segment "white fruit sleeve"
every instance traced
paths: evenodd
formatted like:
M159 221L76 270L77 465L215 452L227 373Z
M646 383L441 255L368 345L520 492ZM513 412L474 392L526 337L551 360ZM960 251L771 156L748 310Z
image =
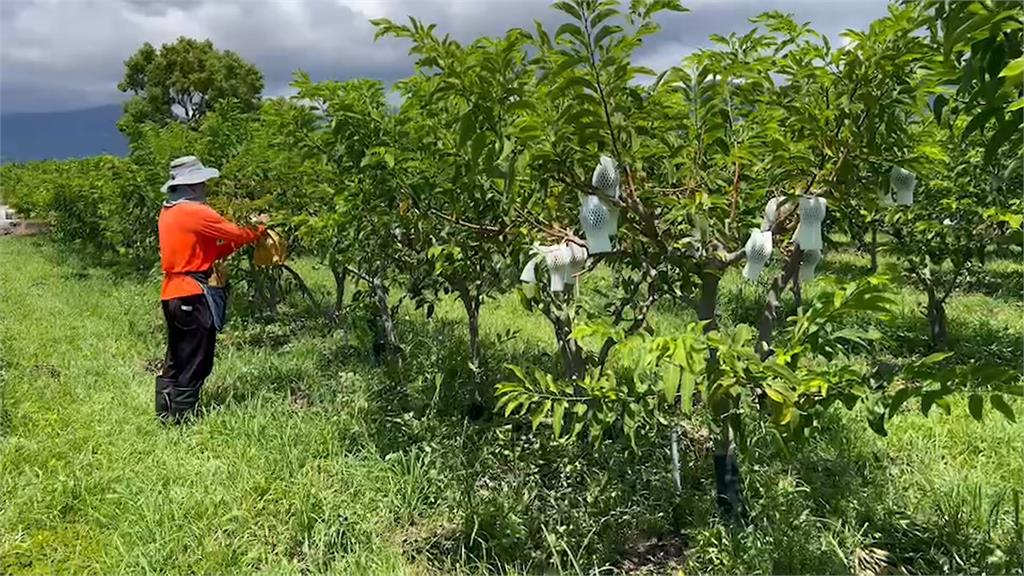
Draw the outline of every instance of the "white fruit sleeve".
M822 232L822 226L826 213L826 199L815 196L802 197L799 202L799 222L794 235L794 241L804 250L819 250L823 249Z
M743 270L743 275L747 280L756 281L762 272L772 253L772 234L770 230L760 231L762 230L751 229L750 236L744 248L746 256L746 261Z
M819 250L804 250L799 270L799 282L802 284L810 282L814 279L816 266L822 261L822 252Z
M600 195L617 201L619 195L620 181L616 163L612 158L602 155L597 166L594 171L592 177L592 186L597 190Z
M597 195L587 195L583 197L579 216L581 226L583 230L587 245L587 249L590 254L610 253L613 249L611 238L617 234L617 227L619 215L619 209L602 201Z
M916 174L897 166L894 166L890 174L890 185L897 205L912 205L914 201L914 193L916 186Z

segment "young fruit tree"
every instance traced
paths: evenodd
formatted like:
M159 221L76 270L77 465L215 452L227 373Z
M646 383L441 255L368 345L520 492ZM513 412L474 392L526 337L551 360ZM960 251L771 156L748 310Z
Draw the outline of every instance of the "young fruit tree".
M407 231L407 250L426 257L417 259L428 268L423 273L414 273L410 291L418 304L432 308L432 294L454 293L467 313L469 362L473 374L479 376L483 359L480 340L480 308L485 298L508 286L510 264L522 251L522 238L515 230L517 207L521 203L524 154L514 127L533 101L533 82L524 48L528 38L524 32L512 29L504 37L479 39L467 45L436 35L433 27L413 19L405 26L383 19L374 21L378 37L393 37L411 41L410 53L416 57L416 74L396 84L404 100L396 119L402 139L394 170L399 176L404 208L414 215Z
M514 367L515 379L497 387L505 414L529 413L534 427L548 421L556 435L575 437L585 429L593 442L611 430L656 432L664 426L675 432L677 421L693 417L694 405L704 405L715 433L716 500L725 516L736 517L741 507L736 443L743 435L744 419L769 418L784 434L810 432L818 418L839 398L848 409L865 405L873 428L883 434L887 402L895 388L906 387L896 371L866 366L856 357L875 335L872 331L837 328L836 319L855 313L883 314L891 303L882 280L872 279L827 288L804 306L801 287L812 280L825 248L821 226L829 211L845 200L840 188L859 168L852 164L873 113L856 96L871 76L843 73L850 60L832 50L826 38L780 14L768 13L753 20L759 26L747 34L713 38L721 48L701 51L644 87L635 78L647 71L629 64L632 51L657 26L651 18L661 10L680 7L673 2L633 2L626 12L614 2L579 0L555 4L569 19L551 39L540 26L535 39L551 97L545 120L571 118L564 129L556 121L536 136L548 158L589 156L591 166L606 149L619 170L623 189L608 202L621 213L615 251L607 257L615 276L643 279L644 293L692 307L699 322L678 338L652 339L642 330L622 330L620 316L576 326L569 336L583 348L597 340L590 353L601 361L568 379ZM756 282L773 254L781 254L779 268L771 267L757 329L744 324L720 325L717 311L719 281L726 270L746 259L743 276ZM558 186L595 193L598 177L588 182L563 167ZM798 314L788 321L782 314L782 299L792 291ZM570 211L570 194L556 194ZM571 169L585 163L562 162Z

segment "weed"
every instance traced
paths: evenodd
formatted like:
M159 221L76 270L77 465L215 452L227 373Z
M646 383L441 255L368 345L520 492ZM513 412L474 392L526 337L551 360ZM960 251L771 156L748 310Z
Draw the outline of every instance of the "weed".
M1002 573L1018 570L1022 561L1019 487L1024 483L1024 423L970 419L962 398L954 401L953 415L922 416L907 406L882 439L868 429L861 414L838 411L827 418L820 434L786 450L753 415L744 420L748 447L742 454L749 518L745 528L722 525L714 515L707 415L700 411L682 431L682 493L674 492L666 439L638 433L636 450L613 433L594 445L557 442L491 410L490 386L504 376L502 365L513 358L554 369L553 338L546 320L523 310L511 293L486 302L482 314L484 364L478 380L469 368L460 304L442 301L432 319L404 306L397 319L405 350L400 366L376 366L359 331L364 319L352 313L332 323L296 305L282 305L277 316L251 317L241 302L219 345L217 366L203 393L204 416L189 426L165 429L152 416L152 366L163 354L163 327L156 300L157 280L147 276L116 277L88 267L72 277L47 246L32 238L0 239L0 278L0 572L335 573L589 573L593 572L846 573L867 570ZM950 300L951 334L960 362L1020 362L1021 306L1002 298L966 293ZM889 336L876 352L898 359L926 346L918 310L921 295L906 286L897 315L876 327ZM757 289L729 273L722 284L724 322L750 321ZM692 320L690 313L662 304L651 322L663 333ZM312 289L323 295L332 287L327 272L299 261ZM482 394L486 417L467 420L475 385ZM835 265L860 268L861 257L836 254Z

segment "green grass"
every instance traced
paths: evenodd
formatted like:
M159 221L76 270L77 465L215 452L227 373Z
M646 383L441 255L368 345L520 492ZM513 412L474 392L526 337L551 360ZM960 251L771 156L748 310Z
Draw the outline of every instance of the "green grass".
M1024 486L1024 426L991 414L976 423L959 397L949 417L936 410L926 419L910 405L890 424L886 439L872 434L858 413L835 412L821 434L784 452L753 425L751 449L743 458L750 522L741 529L720 524L712 511L709 444L699 417L684 435L684 494L677 498L671 487L665 438L642 438L635 453L619 438L595 447L556 444L526 427L491 416L472 422L463 415L471 397L460 308L448 301L429 322L416 310L403 309L399 325L408 354L401 368L377 366L369 354L363 322L355 316L334 327L287 308L277 320L236 317L220 342L216 369L203 394L204 417L180 429L161 426L153 418L153 374L165 346L156 278L120 277L63 260L41 239L4 238L0 248L0 573L381 573L588 572L602 567L659 573L674 565L689 573L852 573L863 550L876 547L917 572L1017 572L1022 566L1020 505L1012 490ZM1003 290L954 296L950 306L951 338L966 361L989 358L1020 365L1024 307ZM485 304L482 319L488 378L500 378L505 361L549 363L554 341L547 323L506 296ZM891 331L898 338L891 355L914 353L925 343L920 294L904 287ZM757 291L730 275L723 284L723 316L742 321ZM298 266L315 290L327 291L330 277L304 261ZM837 275L863 266L859 257L836 254L827 264ZM680 325L688 316L662 308L654 321L661 331ZM998 278L1016 278L1020 270L995 262Z

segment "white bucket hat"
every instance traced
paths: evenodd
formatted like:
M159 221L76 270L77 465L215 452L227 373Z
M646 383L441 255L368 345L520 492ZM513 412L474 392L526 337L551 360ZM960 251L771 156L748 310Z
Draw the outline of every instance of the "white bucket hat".
M161 192L167 192L171 186L193 184L204 182L220 175L218 169L205 167L195 156L184 156L171 161L170 166L170 178L161 188Z

